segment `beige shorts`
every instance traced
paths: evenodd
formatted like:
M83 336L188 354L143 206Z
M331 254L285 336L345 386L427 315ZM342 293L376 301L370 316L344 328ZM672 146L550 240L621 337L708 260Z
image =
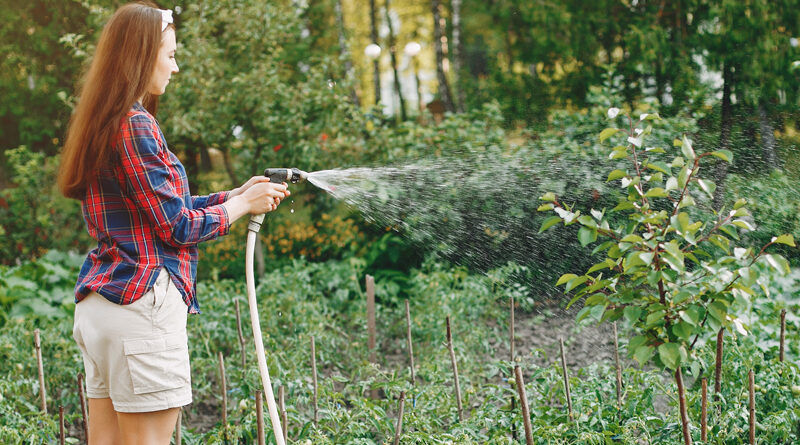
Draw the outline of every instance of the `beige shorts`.
M150 412L188 405L192 400L190 369L186 329L187 307L180 293L173 283L166 269L162 268L153 288L136 301L128 305L118 305L93 292L76 305L73 336L82 352L86 376L87 394L88 398L110 398L117 412Z

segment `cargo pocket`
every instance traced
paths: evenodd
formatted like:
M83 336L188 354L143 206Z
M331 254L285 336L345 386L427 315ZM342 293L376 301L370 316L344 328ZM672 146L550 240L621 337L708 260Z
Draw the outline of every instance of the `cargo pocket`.
M187 385L190 381L190 376L187 337L183 331L174 333L160 334L154 337L123 340L123 349L132 379L133 389L134 394L144 394L178 388Z

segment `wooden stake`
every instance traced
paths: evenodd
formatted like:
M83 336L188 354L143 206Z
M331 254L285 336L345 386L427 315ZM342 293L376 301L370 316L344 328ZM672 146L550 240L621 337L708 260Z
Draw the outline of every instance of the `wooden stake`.
M370 275L366 275L367 312L368 345L369 357L370 363L377 364L376 351L376 320L375 297L375 289L374 278ZM375 399L379 398L377 389L370 390L370 398Z
M263 408L262 391L257 389L255 393L256 403L257 429L257 439L259 445L266 445L265 440L264 422L263 415Z
M65 445L65 435L64 414L64 408L63 406L59 406L59 419L60 437L59 441L60 445Z
M409 302L407 298L405 301L406 316L407 326L407 342L408 350L410 365L410 370L411 382L412 388L415 384L415 370L413 350L412 342L411 327L411 319L410 315Z
M512 363L515 361L515 306L514 297L511 297L510 302L510 359Z
M510 359L513 364L515 361L515 300L514 297L510 297ZM516 425L512 421L511 426L511 435L513 440L516 441L517 437ZM513 396L511 399L511 410L513 413L516 409L515 404L516 400Z
M702 378L702 391L701 398L702 396L701 413L701 441L706 442L707 440L707 435L708 431L707 420L707 378Z
M566 362L564 347L563 338L559 338L562 367L562 371L567 402L569 419L573 419L573 414L572 409L570 388L569 384L567 367Z
M780 317L780 337L779 360L780 362L784 362L785 356L785 329L786 325L785 321L786 317L786 309L782 309Z
M220 377L221 388L222 402L222 420L224 436L227 441L228 434L227 407L227 399L226 378L224 364L224 359L223 354L220 350L218 353L218 358Z
M690 433L690 427L686 403L684 383L683 384L682 371L679 365L675 373L675 377L678 389L679 407L684 443L684 445L691 445L692 441Z
M460 421L464 421L459 379L456 359L453 346L450 321L450 317L446 316L446 331L447 343L449 351L454 377L455 392L457 401L458 416Z
M285 389L284 385L279 385L279 411L283 428L284 442L288 444L288 421L287 414L285 408Z
M182 443L182 408L179 408L177 422L176 421L175 440L175 445L181 445Z
M622 410L622 371L619 354L618 339L618 334L617 325L616 321L611 325L613 326L614 344L615 363L616 371L616 391L618 410Z
M241 355L241 363L242 369L246 369L246 356L245 341L242 330L240 310L239 301L235 299L235 308L237 323L237 328L239 341L240 345Z
M755 414L755 400L754 377L754 371L751 369L748 374L749 388L749 445L755 445L755 425L756 421Z
M516 383L520 401L524 426L526 442L527 445L534 445L532 434L532 431L529 411L525 388L522 374L520 366L516 365L514 369Z
M311 344L311 359L312 373L313 395L313 420L315 427L318 425L318 389L317 374L316 361L315 344L315 340L314 336L310 336Z
M84 434L85 442L89 444L88 423L87 404L84 389L84 383L83 381L84 377L82 373L77 373L78 388L79 400L80 400Z
M404 408L405 392L404 391L400 393L399 406L399 413L398 418L396 423L396 427L393 445L399 445L400 437L402 433L403 420Z
M46 391L44 377L43 362L41 348L40 330L38 328L34 330L34 345L38 368L39 388L41 403L41 409L44 414L47 414L47 410Z
M370 275L366 275L367 310L368 343L369 359L371 363L376 363L376 332L375 309L375 291L374 278Z
M721 390L721 379L723 347L724 328L720 328L717 335L716 355L715 368L715 377L714 398L715 402L719 400L719 394Z

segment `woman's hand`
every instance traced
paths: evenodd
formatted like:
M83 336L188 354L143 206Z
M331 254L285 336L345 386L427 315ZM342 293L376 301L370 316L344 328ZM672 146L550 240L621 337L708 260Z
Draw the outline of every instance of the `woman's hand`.
M230 191L228 197L228 199L235 197L240 195L246 191L251 187L256 184L265 182L269 182L269 178L262 175L258 176L254 176L249 179L246 183L239 187Z
M240 193L240 197L246 204L248 214L255 215L266 213L275 210L282 200L289 196L290 194L286 183L277 184L269 182L268 178L262 176L253 178L241 187L248 187ZM265 182L258 178L263 178Z

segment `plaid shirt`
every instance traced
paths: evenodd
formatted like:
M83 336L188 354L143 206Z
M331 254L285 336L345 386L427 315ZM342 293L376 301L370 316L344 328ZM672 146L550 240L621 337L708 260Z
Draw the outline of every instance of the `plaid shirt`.
M123 305L133 303L153 286L161 268L165 267L182 295L190 313L200 313L196 297L197 244L228 233L230 222L223 205L229 194L224 192L203 196L190 196L185 169L175 155L169 150L156 120L137 102L121 122L111 161L89 185L82 203L82 210L89 234L98 241L97 247L90 251L81 269L75 289L77 303L93 291L114 303Z

